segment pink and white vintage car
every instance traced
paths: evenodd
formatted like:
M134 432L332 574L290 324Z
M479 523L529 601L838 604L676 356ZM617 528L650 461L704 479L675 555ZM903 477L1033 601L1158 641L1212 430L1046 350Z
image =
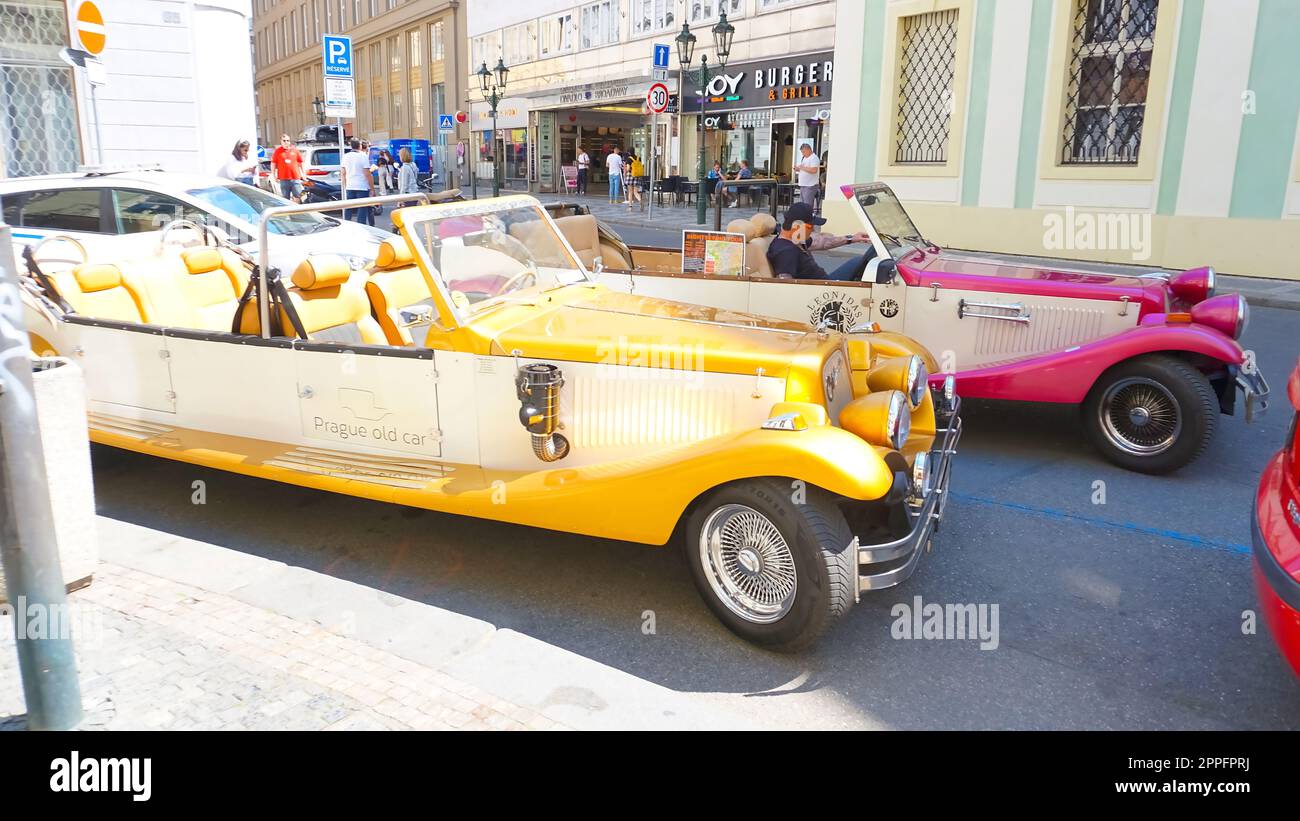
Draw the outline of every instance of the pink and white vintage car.
M1081 405L1083 422L1093 442L1114 464L1145 473L1166 473L1194 461L1209 444L1221 414L1235 414L1240 391L1246 420L1267 406L1268 386L1239 342L1248 322L1248 305L1240 294L1215 295L1215 272L1206 266L1171 275L1102 273L1004 261L940 248L922 236L890 188L880 182L841 188L869 239L871 257L861 281L792 280L773 277L765 252L777 226L768 213L732 222L727 231L747 234L744 276L683 273L680 250L627 246L608 227L595 228L591 215L558 216L563 231L590 236L591 263L603 284L622 291L774 316L850 332L906 334L930 349L932 382L954 372L962 397Z

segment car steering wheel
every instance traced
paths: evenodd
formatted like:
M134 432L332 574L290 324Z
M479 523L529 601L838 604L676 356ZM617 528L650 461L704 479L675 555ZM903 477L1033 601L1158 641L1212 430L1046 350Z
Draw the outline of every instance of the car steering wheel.
M497 296L503 295L523 287L531 287L537 284L537 274L535 269L530 266L523 270L508 279L496 292ZM530 280L526 286L522 284L525 280Z
M71 259L61 258L53 258L60 261L72 262L76 264L83 264L88 261L88 254L83 244L73 237L67 235L55 234L47 237L43 239L33 248L32 253L33 259L38 259L43 248L48 244L63 242L74 246L80 254L80 258L79 262Z
M158 249L160 254L167 243L172 231L178 228L184 228L196 231L203 237L204 245L207 246L207 239L210 235L213 239L213 244L219 247L223 244L221 236L217 234L213 228L205 224L196 222L186 219L178 219L171 222L161 230Z

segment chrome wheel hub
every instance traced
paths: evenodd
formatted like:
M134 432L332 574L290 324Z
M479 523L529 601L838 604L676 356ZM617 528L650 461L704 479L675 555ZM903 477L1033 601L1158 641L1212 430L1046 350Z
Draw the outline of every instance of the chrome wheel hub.
M1181 432L1182 424L1181 410L1170 390L1157 381L1140 377L1134 377L1118 381L1108 389L1102 398L1098 411L1101 428L1108 441L1117 448L1132 455L1147 456L1161 453L1172 447Z
M776 622L790 610L797 588L797 577L792 551L777 527L764 515L745 505L729 504L712 511L701 530L699 548L701 565L716 596L732 612L749 622L763 624Z

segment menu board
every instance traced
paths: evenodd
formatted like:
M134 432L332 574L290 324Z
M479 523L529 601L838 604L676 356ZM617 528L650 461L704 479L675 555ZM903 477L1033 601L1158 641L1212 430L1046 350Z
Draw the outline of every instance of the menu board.
M739 233L684 230L682 240L682 273L688 273L738 277L744 275L744 265L747 236Z

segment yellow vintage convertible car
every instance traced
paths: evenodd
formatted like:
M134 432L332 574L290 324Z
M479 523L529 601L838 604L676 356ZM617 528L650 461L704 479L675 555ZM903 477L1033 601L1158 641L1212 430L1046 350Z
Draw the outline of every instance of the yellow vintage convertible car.
M576 251L534 198L517 196L471 202L406 207L393 214L401 233L384 243L372 269L355 271L334 255L312 255L283 277L219 244L161 247L144 260L93 260L46 272L32 253L24 283L25 317L34 348L78 360L86 374L91 439L97 443L271 480L427 509L659 546L679 535L700 593L725 625L746 639L781 650L806 647L865 591L895 585L912 574L939 524L960 424L952 388L927 387L926 353L906 338L882 334L856 339L781 320L612 292L595 282ZM262 218L334 206L325 204L275 208Z

